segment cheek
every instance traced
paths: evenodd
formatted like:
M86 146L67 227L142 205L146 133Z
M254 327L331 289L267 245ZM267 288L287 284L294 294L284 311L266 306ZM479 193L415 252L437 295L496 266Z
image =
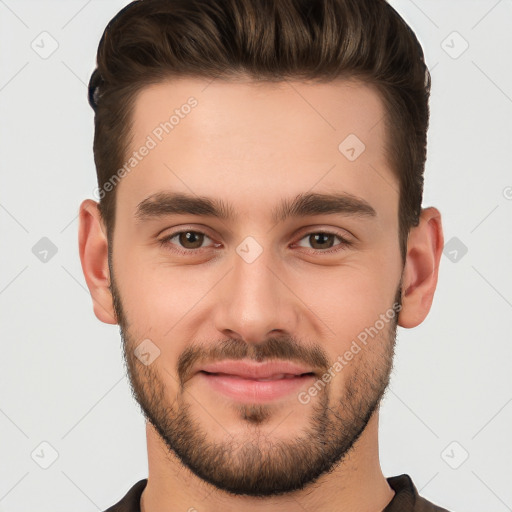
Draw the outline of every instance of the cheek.
M116 269L116 277L126 315L139 335L152 336L160 340L183 330L184 325L183 320L187 314L193 314L194 309L200 307L201 301L208 298L208 294L219 279L219 273L206 266L173 266L164 261L156 261L141 254L132 256L125 256Z
M330 274L325 276L317 275L309 280L307 285L303 283L297 294L303 298L309 309L303 313L320 327L318 333L323 339L312 340L323 345L329 354L329 358L332 364L341 357L343 363L347 365L344 369L345 377L353 372L354 365L348 361L359 360L362 353L365 359L372 356L366 352L366 343L370 344L375 339L386 340L395 310L392 309L397 283L389 278L389 274L378 269L373 270L365 265L365 269L357 268L332 269ZM344 355L351 350L357 351L359 355L350 354Z
M390 273L379 268L373 269L367 266L355 264L337 268L331 267L328 272L307 273L307 278L295 276L295 283L291 286L310 308L329 326L333 325L333 330L343 335L352 326L365 326L368 322L372 323L392 305L396 287L398 283L398 274L394 280L389 277Z

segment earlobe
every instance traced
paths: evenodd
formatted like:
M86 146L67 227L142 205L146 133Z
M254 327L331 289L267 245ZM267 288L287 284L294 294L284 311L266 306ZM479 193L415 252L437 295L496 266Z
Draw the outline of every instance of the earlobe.
M439 265L444 242L440 212L436 208L430 207L422 210L419 225L411 229L408 240L406 262L402 278L403 285L402 302L402 308L400 312L398 325L407 328L416 327L425 319L431 307L435 291L437 285Z
M113 304L112 296L109 288L110 282L110 274L108 266L108 241L103 226L97 202L87 198L80 206L79 219L79 253L84 276L92 298L94 313L100 321L110 324L117 324Z

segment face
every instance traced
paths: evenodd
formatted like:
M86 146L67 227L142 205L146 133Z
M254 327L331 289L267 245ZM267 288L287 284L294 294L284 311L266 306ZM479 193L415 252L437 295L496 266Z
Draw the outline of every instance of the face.
M228 492L256 496L277 495L304 487L335 467L349 451L377 410L390 376L400 300L402 268L398 235L398 183L385 158L384 110L377 93L362 83L343 81L328 84L225 82L182 79L145 88L136 99L128 167L117 187L116 222L109 261L115 309L124 342L125 356L133 391L146 416L170 451L197 476Z

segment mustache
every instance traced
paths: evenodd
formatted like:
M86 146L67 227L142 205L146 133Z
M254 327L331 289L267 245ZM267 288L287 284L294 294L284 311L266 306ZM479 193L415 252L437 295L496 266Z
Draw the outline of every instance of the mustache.
M240 339L229 339L223 340L213 345L200 344L187 347L178 358L177 365L177 371L180 386L183 390L186 381L190 379L195 372L195 368L200 364L218 362L228 359L233 360L251 360L259 362L270 360L279 360L292 361L316 368L323 372L329 369L328 354L319 346L300 344L292 338L288 337L280 338L269 338L260 344L250 344Z

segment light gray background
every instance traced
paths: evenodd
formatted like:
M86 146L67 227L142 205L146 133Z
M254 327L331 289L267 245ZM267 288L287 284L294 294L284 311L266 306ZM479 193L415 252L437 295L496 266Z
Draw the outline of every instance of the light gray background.
M103 325L95 318L79 262L77 236L79 203L92 195L96 184L92 154L93 114L87 102L86 84L94 66L96 48L106 23L127 2L120 0L40 1L0 0L0 140L1 160L0 215L2 248L0 255L1 356L0 361L0 511L97 511L112 505L139 479L147 476L144 422L125 379L118 326ZM512 1L399 0L391 2L420 37L432 75L431 119L424 206L437 206L442 211L446 243L455 237L442 259L439 284L430 315L422 325L412 330L399 329L395 371L381 411L381 462L385 476L409 473L423 496L455 512L512 511L512 385L511 369L512 268L512 58ZM43 263L31 249L46 236L58 250ZM46 470L41 467L52 463L53 449L59 456ZM42 58L57 43L58 49Z

